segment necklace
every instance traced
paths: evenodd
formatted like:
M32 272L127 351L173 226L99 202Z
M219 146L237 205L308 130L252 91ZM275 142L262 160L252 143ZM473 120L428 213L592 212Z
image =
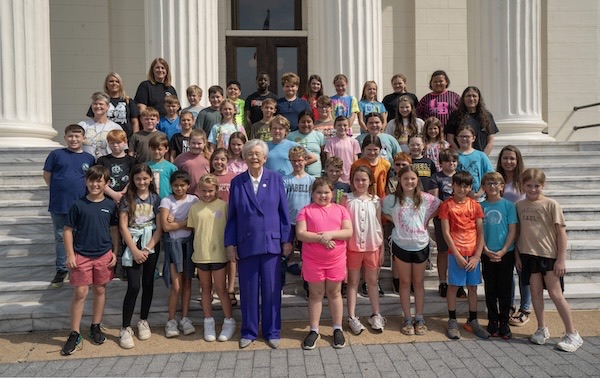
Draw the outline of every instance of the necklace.
M108 122L100 125L102 125L102 129L98 132L95 126L99 124L100 123L96 122L95 122L92 128L88 128L86 131L86 139L89 140L89 144L94 148L94 154L97 160L101 155L100 150L102 142L102 141L97 139L103 134L105 129ZM95 134L92 136L88 136L88 131L91 131L92 129Z

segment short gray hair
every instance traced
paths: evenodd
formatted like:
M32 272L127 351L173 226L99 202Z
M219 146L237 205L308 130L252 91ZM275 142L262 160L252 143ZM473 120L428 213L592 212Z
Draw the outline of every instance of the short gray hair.
M93 103L97 101L97 100L101 100L105 102L107 105L110 104L111 99L110 99L109 95L103 92L96 92L91 96L92 102Z
M262 148L265 158L269 157L268 156L269 149L267 144L263 141L259 139L254 139L247 141L244 145L242 151L242 157L245 161L246 155L246 154L252 149L257 146L259 146Z

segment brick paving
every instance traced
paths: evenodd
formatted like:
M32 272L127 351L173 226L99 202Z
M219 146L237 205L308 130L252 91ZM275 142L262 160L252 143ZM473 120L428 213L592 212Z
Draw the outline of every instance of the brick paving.
M531 344L526 339L500 340L463 340L452 342L440 342L368 345L354 344L342 349L324 347L309 351L298 349L185 353L80 359L63 358L59 360L0 364L0 376L151 376L252 377L388 377L397 376L481 378L486 377L569 377L600 376L600 337L586 337L584 345L575 353L560 352L552 349L558 339L551 339L547 345L539 346Z

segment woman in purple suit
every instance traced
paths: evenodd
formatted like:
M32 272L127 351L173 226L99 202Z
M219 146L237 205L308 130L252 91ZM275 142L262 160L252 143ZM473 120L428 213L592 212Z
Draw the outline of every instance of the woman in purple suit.
M268 145L261 140L253 139L244 144L242 155L249 169L231 180L228 216L225 232L225 243L229 260L238 262L239 281L242 318L241 336L239 346L244 348L250 345L258 336L258 327L260 321L263 337L271 348L278 348L280 341L281 317L281 267L280 260L282 252L286 255L292 252L290 225L286 195L283 181L280 175L263 167L268 155Z

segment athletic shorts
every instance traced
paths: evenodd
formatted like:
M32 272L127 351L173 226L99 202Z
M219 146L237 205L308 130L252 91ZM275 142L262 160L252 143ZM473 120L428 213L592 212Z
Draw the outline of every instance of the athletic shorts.
M337 264L337 266L333 266L326 268L319 266L313 262L309 260L303 260L302 271L302 276L304 280L310 283L315 283L327 281L338 282L343 281L346 277L346 263L344 259L341 264Z
M482 281L481 276L481 263L478 263L476 269L469 271L459 266L454 255L449 253L448 258L448 284L455 286L475 286L479 285Z
M522 266L521 277L523 286L530 285L530 278L532 274L539 273L544 277L548 271L554 275L554 264L557 260L555 259L525 254L520 255ZM564 293L564 276L560 278L561 289ZM544 289L546 289L545 282L543 279Z
M99 257L88 257L75 253L77 267L70 270L70 284L73 286L88 286L92 284L97 285L104 285L112 280L113 276L113 268L109 266L113 258L112 249L110 251Z
M356 251L347 250L347 268L351 270L358 270L363 267L368 270L379 270L379 249L375 251L358 252Z
M223 263L194 263L195 266L199 269L203 271L217 271L227 267L228 263L229 262L225 262Z
M417 251L408 251L401 248L392 241L392 253L395 257L404 262L409 263L414 263L419 264L425 262L429 258L430 250L430 246L428 245L421 250Z

